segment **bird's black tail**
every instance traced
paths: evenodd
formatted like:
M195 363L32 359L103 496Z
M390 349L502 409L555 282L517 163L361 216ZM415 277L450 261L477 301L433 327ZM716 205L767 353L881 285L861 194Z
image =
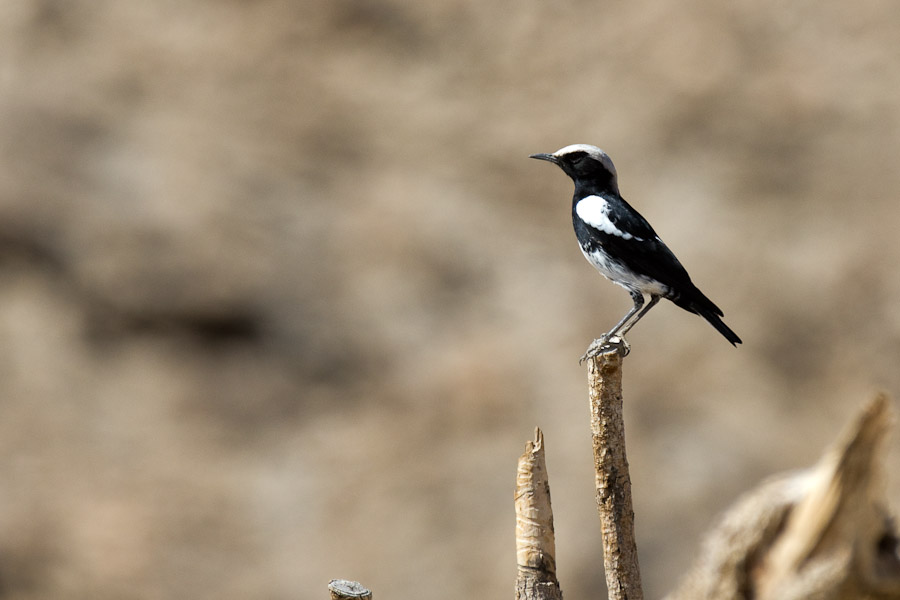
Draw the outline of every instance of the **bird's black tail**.
M742 339L723 322L719 315L716 314L707 310L699 309L695 309L695 312L706 320L729 341L733 346L742 343Z
M741 338L724 323L721 318L724 315L722 311L698 289L694 287L695 293L687 297L683 296L674 302L681 307L702 317L728 340L734 346L743 342Z

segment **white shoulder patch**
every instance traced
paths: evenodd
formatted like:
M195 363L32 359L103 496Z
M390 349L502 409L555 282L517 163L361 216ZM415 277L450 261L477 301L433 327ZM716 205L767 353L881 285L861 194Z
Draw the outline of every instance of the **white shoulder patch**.
M582 199L576 204L575 209L578 216L589 225L594 228L610 235L614 235L626 240L634 239L638 241L644 241L640 238L636 237L629 233L621 231L615 225L608 217L609 205L607 201L599 196L592 195Z

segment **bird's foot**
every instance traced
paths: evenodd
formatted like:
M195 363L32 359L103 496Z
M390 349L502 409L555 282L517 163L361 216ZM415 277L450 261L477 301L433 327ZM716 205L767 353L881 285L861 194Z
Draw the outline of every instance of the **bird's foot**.
M630 344L622 337L615 335L610 337L604 335L599 338L594 340L579 360L579 364L583 364L583 362L600 354L607 351L614 350L620 353L624 357L630 353Z

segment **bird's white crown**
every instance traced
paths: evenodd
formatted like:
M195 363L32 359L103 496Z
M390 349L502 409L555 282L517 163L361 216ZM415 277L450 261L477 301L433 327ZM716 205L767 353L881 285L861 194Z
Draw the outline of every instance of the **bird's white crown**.
M560 157L577 152L583 152L599 162L615 177L617 177L616 169L610 157L601 149L595 146L587 144L573 144L562 148L553 153L553 156Z

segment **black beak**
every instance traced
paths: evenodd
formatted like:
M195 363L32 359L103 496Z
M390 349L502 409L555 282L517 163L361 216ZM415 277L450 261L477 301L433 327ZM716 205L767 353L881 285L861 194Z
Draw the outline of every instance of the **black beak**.
M536 154L528 156L530 158L548 161L553 163L558 164L558 158L551 154L541 153Z

